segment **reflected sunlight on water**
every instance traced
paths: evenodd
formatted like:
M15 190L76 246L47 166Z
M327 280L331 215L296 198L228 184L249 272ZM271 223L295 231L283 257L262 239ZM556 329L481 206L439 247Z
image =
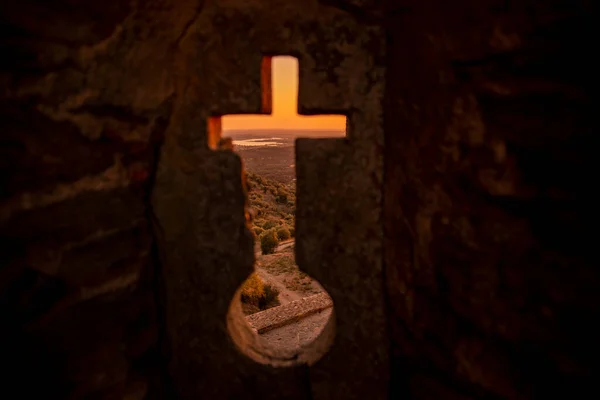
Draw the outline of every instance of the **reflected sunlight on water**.
M281 138L264 138L260 139L251 139L237 140L233 140L233 146L242 146L263 147L268 147L279 146L283 144L283 141L275 141Z

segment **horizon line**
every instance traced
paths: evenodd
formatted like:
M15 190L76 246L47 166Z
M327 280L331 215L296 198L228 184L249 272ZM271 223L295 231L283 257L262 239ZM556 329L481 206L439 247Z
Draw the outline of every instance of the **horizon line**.
M320 129L298 128L294 129L282 128L268 128L262 129L251 128L247 129L233 129L223 130L223 132L230 131L264 131L268 130L273 131L273 130L282 131L328 131L345 132L345 130L335 129Z

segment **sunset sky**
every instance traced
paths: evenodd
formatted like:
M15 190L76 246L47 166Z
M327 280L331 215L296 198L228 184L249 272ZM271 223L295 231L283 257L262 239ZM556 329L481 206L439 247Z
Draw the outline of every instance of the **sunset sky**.
M303 130L332 130L345 131L346 125L346 117L338 115L318 116L301 116L297 114L298 80L298 61L295 57L284 56L272 57L272 88L273 92L272 115L227 115L222 117L222 128L223 132L230 130L284 129Z

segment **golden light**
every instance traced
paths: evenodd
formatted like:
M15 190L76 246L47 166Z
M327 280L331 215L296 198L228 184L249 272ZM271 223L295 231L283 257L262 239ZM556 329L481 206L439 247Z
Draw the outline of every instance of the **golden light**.
M223 132L242 130L258 130L262 129L269 130L325 130L346 132L346 117L339 115L307 116L297 114L298 82L298 61L295 57L285 56L272 57L272 86L273 94L271 115L226 115L221 118Z

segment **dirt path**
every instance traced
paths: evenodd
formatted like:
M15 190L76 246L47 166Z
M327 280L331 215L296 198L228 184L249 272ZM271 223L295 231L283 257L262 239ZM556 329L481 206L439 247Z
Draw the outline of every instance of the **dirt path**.
M296 267L289 265L284 268L272 269L266 270L262 264L265 259L259 252L256 257L257 261L256 271L262 279L277 288L279 292L279 300L282 305L323 291L323 288L315 281L300 272ZM293 252L292 246L296 243L293 240L281 243L278 247L275 254L282 252ZM274 257L272 256L264 256L267 257Z
M281 304L285 304L305 297L295 291L289 290L284 283L283 280L286 277L283 275L292 275L290 274L284 274L277 276L271 274L261 268L256 268L257 272L260 277L264 280L277 288L279 292L279 300Z
M293 354L299 352L302 347L312 342L321 332L332 312L332 308L328 308L292 324L281 327L262 334L260 335L269 342L275 350Z

